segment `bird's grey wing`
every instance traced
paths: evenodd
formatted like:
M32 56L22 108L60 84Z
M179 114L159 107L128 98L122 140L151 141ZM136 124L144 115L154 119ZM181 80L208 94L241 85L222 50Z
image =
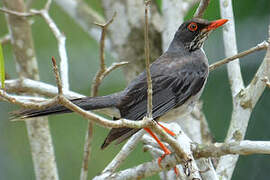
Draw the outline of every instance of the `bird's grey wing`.
M163 115L171 109L180 106L186 102L190 97L197 94L202 88L207 77L206 73L203 71L199 71L188 69L184 69L178 72L171 76L161 75L158 77L153 78L153 103L153 118L157 118ZM137 87L133 87L134 91L128 93L128 96L126 96L122 105L123 109L120 109L121 115L124 118L134 120L140 120L146 115L147 111L147 85L137 84ZM140 83L146 83L145 81Z

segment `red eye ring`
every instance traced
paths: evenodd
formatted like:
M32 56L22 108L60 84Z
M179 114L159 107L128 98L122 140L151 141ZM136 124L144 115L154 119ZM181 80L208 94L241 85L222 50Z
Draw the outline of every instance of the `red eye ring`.
M196 23L195 22L191 22L188 26L188 29L193 32L197 30L198 27Z

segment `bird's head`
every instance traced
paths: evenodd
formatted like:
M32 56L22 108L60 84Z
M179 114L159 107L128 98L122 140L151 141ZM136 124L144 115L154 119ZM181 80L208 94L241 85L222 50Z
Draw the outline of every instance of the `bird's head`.
M226 23L229 20L225 19L221 19L213 21L209 21L204 19L197 18L193 18L192 20L184 22L179 28L175 35L174 40L179 41L190 51L193 51L199 48L201 48L204 42L207 38L210 33L210 32Z

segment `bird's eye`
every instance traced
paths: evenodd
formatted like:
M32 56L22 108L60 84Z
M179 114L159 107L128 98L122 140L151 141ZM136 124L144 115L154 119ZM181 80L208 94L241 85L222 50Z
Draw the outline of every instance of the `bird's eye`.
M196 23L195 22L191 22L188 26L188 29L193 32L197 30L198 27Z

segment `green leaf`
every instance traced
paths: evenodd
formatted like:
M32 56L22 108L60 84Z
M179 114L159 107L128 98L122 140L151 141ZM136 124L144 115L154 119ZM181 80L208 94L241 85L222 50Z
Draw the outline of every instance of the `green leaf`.
M5 88L5 83L4 85L5 77L5 71L4 62L4 58L2 48L1 42L0 44L0 73L1 87L4 88Z

